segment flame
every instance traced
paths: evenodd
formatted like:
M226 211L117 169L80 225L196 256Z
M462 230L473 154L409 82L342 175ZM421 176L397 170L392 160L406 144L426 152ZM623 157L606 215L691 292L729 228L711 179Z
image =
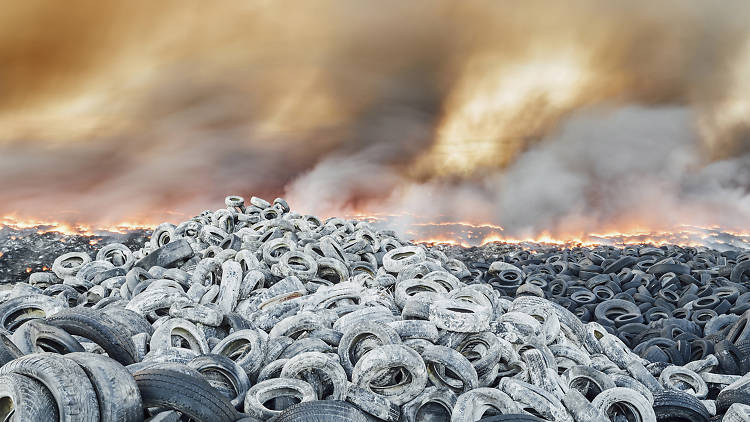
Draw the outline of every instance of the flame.
M18 230L29 229L36 228L38 234L50 232L56 232L61 234L70 236L75 235L94 236L101 232L105 232L123 234L137 230L149 230L157 225L156 224L124 222L108 225L97 226L80 223L71 223L62 221L48 220L29 218L21 218L13 214L10 215L0 216L0 226L3 226ZM16 236L11 236L12 240Z
M653 229L634 224L620 223L622 228L596 232L554 233L547 231L525 237L516 237L504 233L504 228L496 224L464 221L414 221L408 225L404 231L408 240L429 245L449 245L465 247L482 246L493 243L525 245L535 244L563 246L567 247L578 246L590 247L600 245L621 246L635 244L650 244L658 246L672 244L695 247L713 245L717 242L750 249L750 231L737 230L714 225L703 226L679 225L669 229ZM151 230L157 224L131 223L125 222L112 225L98 226L83 224L72 224L34 219L21 219L15 216L2 216L0 220L0 227L5 226L16 230L35 229L38 234L54 232L66 235L96 236L105 233L125 234L135 230ZM404 216L384 213L370 214L360 212L346 216L346 218L369 222L379 228L390 228L393 221ZM92 246L99 244L100 238L87 241ZM9 239L14 240L18 237L11 235ZM419 216L411 215L414 219ZM44 266L43 271L49 270Z

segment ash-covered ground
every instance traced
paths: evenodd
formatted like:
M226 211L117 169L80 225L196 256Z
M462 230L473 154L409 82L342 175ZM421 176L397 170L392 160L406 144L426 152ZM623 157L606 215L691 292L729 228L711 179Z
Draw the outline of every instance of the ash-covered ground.
M86 252L93 257L102 246L115 242L125 244L132 250L138 250L149 238L151 231L143 230L136 230L125 233L102 232L92 236L80 235L67 235L53 231L44 231L43 227L23 229L16 229L5 226L0 226L0 284L22 282L27 280L29 273L48 270L57 257L67 252L80 251Z

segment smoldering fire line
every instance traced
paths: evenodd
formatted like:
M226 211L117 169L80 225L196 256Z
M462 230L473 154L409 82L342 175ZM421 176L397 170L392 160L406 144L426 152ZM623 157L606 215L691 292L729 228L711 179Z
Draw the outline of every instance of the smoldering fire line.
M385 213L404 216L394 223L407 231L414 215L429 219L468 220L502 225L509 236L519 237L550 233L559 237L611 230L643 229L668 230L683 225L742 227L750 215L750 117L750 35L747 28L750 6L744 1L723 2L720 8L702 1L676 1L620 3L577 1L559 5L533 0L522 5L491 1L367 2L359 1L218 3L209 7L199 2L27 2L12 4L0 17L0 179L0 213L95 224L129 221L153 223L193 214L233 192L286 197L301 211L320 214Z

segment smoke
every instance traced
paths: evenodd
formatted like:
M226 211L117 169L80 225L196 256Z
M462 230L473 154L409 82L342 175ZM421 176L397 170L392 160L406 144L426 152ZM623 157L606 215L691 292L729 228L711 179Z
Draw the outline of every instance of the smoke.
M750 5L743 1L724 1L720 8L698 0L618 3L581 0L558 5L547 2L446 1L378 2L353 1L216 3L188 2L26 2L10 5L0 18L0 175L0 213L103 224L126 220L152 223L183 218L219 204L227 194L286 196L296 210L327 215L361 213L403 215L396 223L404 230L422 220L460 220L501 224L509 236L532 236L544 232L566 235L638 228L673 228L686 224L741 227L750 215L750 88L746 76L750 70Z

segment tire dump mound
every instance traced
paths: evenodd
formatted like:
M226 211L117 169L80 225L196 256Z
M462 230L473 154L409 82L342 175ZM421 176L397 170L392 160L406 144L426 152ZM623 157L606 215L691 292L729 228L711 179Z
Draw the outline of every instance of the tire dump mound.
M672 246L545 248L538 251L503 245L490 260L461 260L436 248L405 242L390 230L377 230L367 223L334 218L326 220L291 212L286 202L229 196L223 209L208 211L179 225L161 224L147 237L104 238L96 247L80 241L78 250L44 250L33 265L50 265L51 272L32 271L25 280L11 280L0 285L0 420L127 421L478 421L750 421L750 253ZM22 259L24 248L15 248L2 258Z

